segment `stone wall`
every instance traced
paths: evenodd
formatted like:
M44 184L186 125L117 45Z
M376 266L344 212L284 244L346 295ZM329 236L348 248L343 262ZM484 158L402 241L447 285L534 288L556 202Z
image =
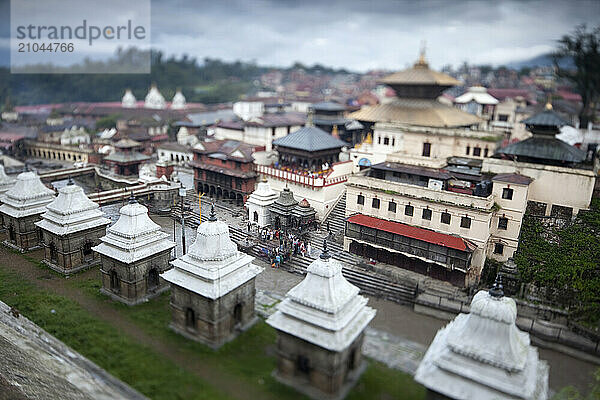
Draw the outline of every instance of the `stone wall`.
M234 290L215 300L207 298L178 286L173 285L171 289L171 303L172 317L171 328L177 332L189 338L206 344L214 348L218 347L236 337L239 332L246 329L256 321L255 306L255 279L251 279ZM194 311L194 325L189 325L186 321L186 315L188 308ZM242 306L236 321L235 309L238 304Z
M133 305L138 304L158 295L169 288L168 283L158 276L157 279L158 285L153 287L149 286L150 270L155 269L158 275L171 268L169 263L170 259L170 249L130 264L126 264L118 260L113 259L101 254L101 261L102 265L100 269L102 277L102 287L101 292L108 295L117 300L129 305ZM111 271L115 271L118 281L115 288L111 288Z
M364 337L364 333L358 336L350 346L341 352L333 352L281 331L278 331L277 347L278 357L277 377L281 380L306 393L306 385L315 388L327 397L335 396L349 390L351 386L358 378L364 367L363 358L361 350ZM307 371L303 373L300 358L305 358Z
M41 219L41 214L32 215L20 218L15 218L9 215L3 214L3 219L7 232L7 239L5 243L12 247L14 247L21 251L26 251L34 249L41 245L41 230L34 224ZM11 227L14 235L11 235Z
M101 262L100 255L90 249L90 254L85 254L85 245L94 246L100 244L100 238L106 234L106 226L105 225L90 229L85 230L62 236L43 230L44 262L50 268L60 273L67 275L74 273L80 270L94 266ZM52 253L52 244L56 250L54 256Z

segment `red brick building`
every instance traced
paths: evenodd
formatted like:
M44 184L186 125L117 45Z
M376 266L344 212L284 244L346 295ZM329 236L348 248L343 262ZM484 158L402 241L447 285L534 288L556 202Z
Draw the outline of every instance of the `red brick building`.
M191 164L194 170L194 185L198 193L205 193L212 197L235 200L239 203L243 202L255 189L257 175L254 171L252 153L260 149L241 142L230 140L219 140L207 142L201 142L194 147L194 160Z

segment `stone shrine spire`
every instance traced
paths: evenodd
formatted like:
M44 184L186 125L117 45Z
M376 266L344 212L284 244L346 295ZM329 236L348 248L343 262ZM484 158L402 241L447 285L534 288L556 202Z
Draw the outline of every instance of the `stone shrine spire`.
M14 185L15 181L16 180L6 175L5 171L4 166L0 164L0 205L2 201L1 196L6 192Z
M164 98L157 88L156 84L152 84L151 88L145 98L145 102L144 107L151 109L166 109L166 102Z
M171 109L177 109L175 110L185 109L186 107L186 99L182 93L180 89L178 89L175 94L172 100L171 105Z
M122 107L125 108L136 108L137 106L137 100L130 89L128 87L125 92L124 96L122 98Z
M479 291L473 298L469 314L461 314L439 331L424 357L415 374L415 380L428 388L432 399L512 399L545 400L548 395L548 367L546 362L539 360L538 350L530 345L530 339L528 334L519 330L516 325L517 310L515 300L504 296L501 280L499 276L490 291Z

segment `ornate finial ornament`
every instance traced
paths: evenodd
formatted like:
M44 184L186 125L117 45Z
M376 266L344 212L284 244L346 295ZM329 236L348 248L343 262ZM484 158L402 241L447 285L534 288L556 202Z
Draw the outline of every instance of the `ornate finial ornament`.
M320 258L324 260L327 260L332 257L331 256L328 251L326 238L323 241L323 251L320 256Z
M314 110L312 107L308 109L307 118L305 126L310 127L314 126L313 118L314 116Z
M133 204L137 203L137 201L133 193L133 191L132 191L129 198L129 204Z
M503 297L504 296L502 280L500 275L498 274L494 283L492 287L492 288L489 289L488 293L489 293L491 297L496 298L498 299Z
M549 99L545 106L545 109L548 110L552 110L553 108L553 107Z
M421 44L419 58L415 66L423 66L427 67L428 65L427 61L426 60L426 41L422 39Z
M72 176L69 176L67 183L67 185L74 185L74 179L73 181Z
M212 202L210 215L208 221L213 222L217 221L217 218L214 206L214 202L213 204Z

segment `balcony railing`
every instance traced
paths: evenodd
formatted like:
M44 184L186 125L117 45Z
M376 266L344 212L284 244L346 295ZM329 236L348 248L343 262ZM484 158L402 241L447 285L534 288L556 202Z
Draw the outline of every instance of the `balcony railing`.
M260 165L256 165L256 172L265 175L271 176L286 181L313 187L325 187L346 182L348 179L348 175L344 175L332 178L317 177L313 177L289 171L281 170L270 166Z

